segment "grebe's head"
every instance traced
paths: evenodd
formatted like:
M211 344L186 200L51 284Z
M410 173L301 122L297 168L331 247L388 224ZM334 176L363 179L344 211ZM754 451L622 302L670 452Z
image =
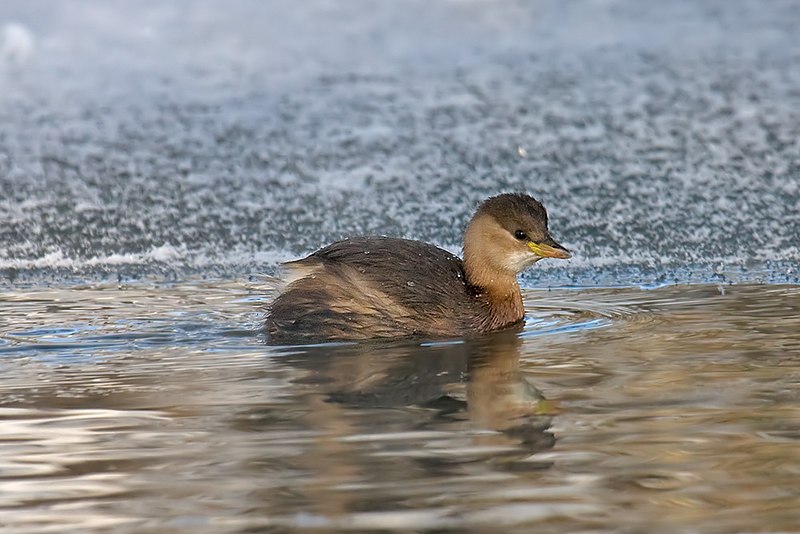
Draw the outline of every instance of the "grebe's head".
M526 194L502 194L488 199L481 204L468 226L464 238L464 256L467 272L478 278L495 277L492 275L515 275L543 258L554 258L567 259L571 257L570 252L554 240L548 231L546 210L539 201Z

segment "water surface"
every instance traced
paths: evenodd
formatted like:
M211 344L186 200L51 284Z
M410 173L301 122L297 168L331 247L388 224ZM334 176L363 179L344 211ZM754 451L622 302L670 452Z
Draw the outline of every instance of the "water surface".
M0 351L4 385L0 393L1 505L4 528L22 533L112 527L118 531L186 529L203 532L232 532L272 527L428 530L443 528L502 528L506 531L652 530L654 518L662 531L794 530L798 520L800 460L796 453L800 436L800 288L793 286L670 286L652 290L618 289L525 291L528 319L522 332L506 332L467 342L334 344L303 347L268 347L258 329L269 293L241 281L163 285L93 286L9 291L1 296Z

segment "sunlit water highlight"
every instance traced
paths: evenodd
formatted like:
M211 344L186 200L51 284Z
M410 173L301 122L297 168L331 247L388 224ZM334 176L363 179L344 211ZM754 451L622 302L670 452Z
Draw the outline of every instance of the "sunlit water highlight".
M165 285L97 286L9 291L0 297L0 365L4 378L0 399L0 506L4 528L25 533L112 527L118 531L181 529L214 532L277 527L378 529L497 528L519 532L605 529L648 530L657 516L660 528L714 531L792 530L797 526L800 422L800 289L792 286L672 286L651 290L619 289L525 291L528 316L524 330L470 341L422 343L324 344L311 347L270 347L258 329L271 293L242 282L203 282Z

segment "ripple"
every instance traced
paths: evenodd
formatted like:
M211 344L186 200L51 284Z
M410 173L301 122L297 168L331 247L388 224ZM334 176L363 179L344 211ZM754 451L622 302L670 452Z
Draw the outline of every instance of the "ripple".
M606 301L593 296L592 300L581 298L580 292L566 291L554 295L548 291L544 299L535 291L526 291L524 295L526 302L526 314L524 330L521 336L526 337L585 331L624 325L624 324L652 322L655 316L639 304L623 304Z
M251 326L255 323L257 305L248 297L251 293L240 284L216 284L188 283L172 290L148 286L101 286L54 289L31 289L3 294L3 299L15 303L3 313L5 324L0 324L0 357L35 357L51 363L83 362L142 351L173 347L201 347L206 350L229 350L260 343Z

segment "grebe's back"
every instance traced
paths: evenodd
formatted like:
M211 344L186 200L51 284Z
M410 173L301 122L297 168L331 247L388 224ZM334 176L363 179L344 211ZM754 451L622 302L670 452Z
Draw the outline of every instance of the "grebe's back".
M287 287L272 305L267 328L273 342L284 340L361 339L430 335L436 337L469 333L474 327L471 317L477 302L469 297L471 289L467 285L462 261L452 254L431 244L406 239L383 237L360 237L336 242L302 259L284 264L287 272Z

